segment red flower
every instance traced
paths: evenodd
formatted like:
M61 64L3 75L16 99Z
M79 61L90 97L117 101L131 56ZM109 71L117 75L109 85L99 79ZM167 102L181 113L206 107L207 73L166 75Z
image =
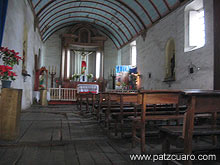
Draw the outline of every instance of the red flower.
M14 65L18 65L19 60L21 60L21 57L17 56L20 54L17 52L14 51L16 50L11 50L6 47L1 47L0 50L0 60L3 60L3 64L5 65L9 65L13 67Z

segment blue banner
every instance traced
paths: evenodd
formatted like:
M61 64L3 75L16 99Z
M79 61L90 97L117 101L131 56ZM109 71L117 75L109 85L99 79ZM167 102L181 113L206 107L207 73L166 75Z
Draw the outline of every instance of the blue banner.
M5 22L7 9L8 4L8 0L0 0L0 45L1 47L3 37L4 29Z
M116 68L116 74L122 72L129 72L129 70L131 67L131 65L117 65Z

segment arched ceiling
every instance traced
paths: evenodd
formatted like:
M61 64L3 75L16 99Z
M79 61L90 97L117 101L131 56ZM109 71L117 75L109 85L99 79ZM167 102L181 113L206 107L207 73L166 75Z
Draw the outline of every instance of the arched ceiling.
M80 22L87 22L92 24L110 38L114 43L117 48L120 48L129 42L134 38L150 27L156 22L178 7L185 0L31 0L32 6L39 28L41 36L43 41L45 41L57 30L67 26L73 25Z

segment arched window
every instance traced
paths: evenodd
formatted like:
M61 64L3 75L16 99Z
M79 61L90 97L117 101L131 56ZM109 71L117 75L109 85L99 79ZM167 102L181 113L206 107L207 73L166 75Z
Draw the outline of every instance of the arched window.
M168 40L166 46L166 58L165 62L166 60L165 71L166 71L165 74L165 81L174 81L175 79L175 45L174 38L173 40L172 38Z

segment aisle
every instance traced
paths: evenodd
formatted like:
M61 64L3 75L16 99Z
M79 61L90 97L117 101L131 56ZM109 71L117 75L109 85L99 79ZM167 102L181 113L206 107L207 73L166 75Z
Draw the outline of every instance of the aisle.
M67 164L71 165L82 164L88 165L97 164L132 164L136 163L141 164L141 162L130 162L129 153L135 153L131 149L131 144L128 140L114 139L109 139L93 117L88 115L86 116L81 116L75 106L65 106L51 106L44 108L35 105L28 110L22 112L20 134L16 141L10 142L0 141L0 165L6 164L35 165L53 165L60 165ZM138 151L139 148L135 149Z

